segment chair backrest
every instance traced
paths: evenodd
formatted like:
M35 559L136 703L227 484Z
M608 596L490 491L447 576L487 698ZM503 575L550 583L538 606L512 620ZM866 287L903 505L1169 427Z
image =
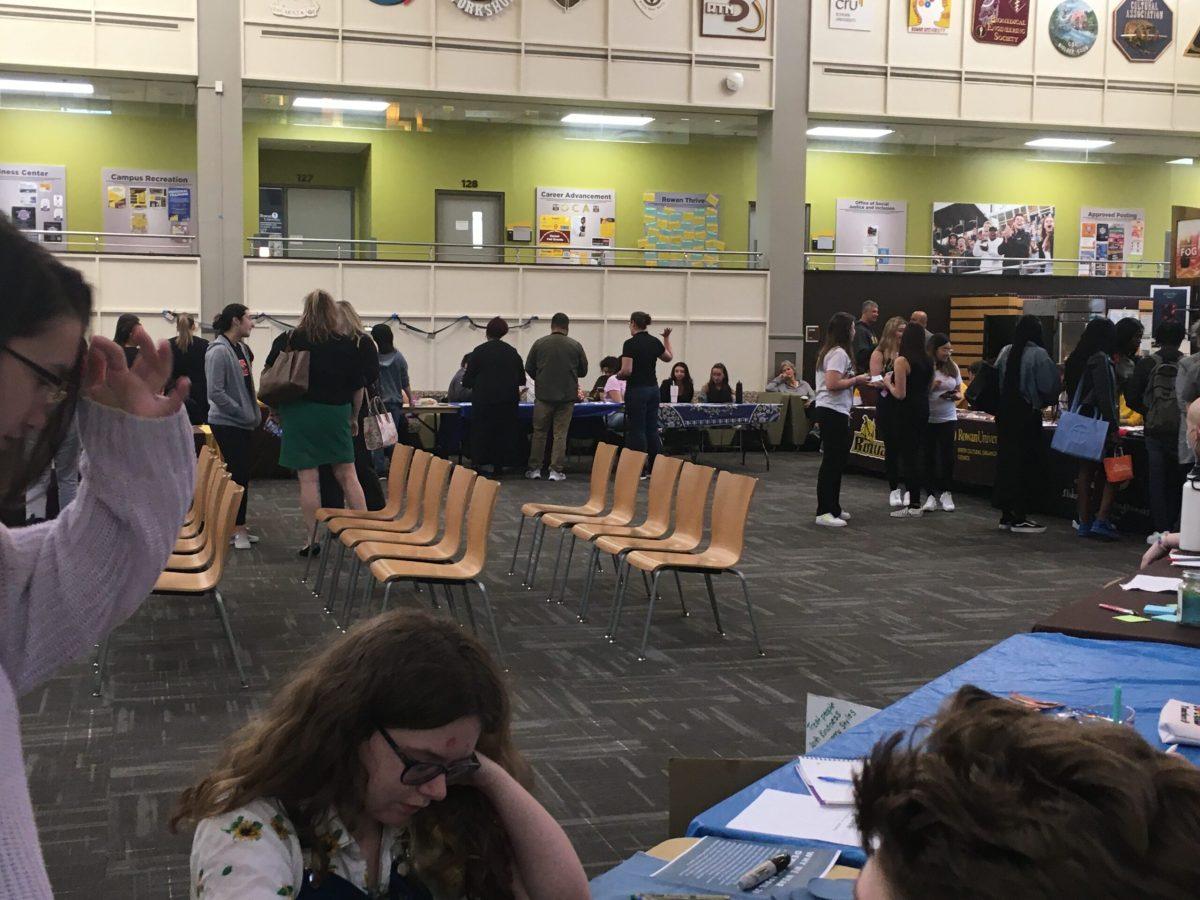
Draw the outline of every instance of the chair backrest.
M644 469L647 453L626 448L621 451L618 461L614 480L612 516L619 515L631 520L634 511L641 474Z
M690 537L698 544L703 534L704 514L709 487L716 472L713 468L686 462L683 467L676 495L674 536Z
M202 534L205 527L205 522L209 514L209 503L213 489L222 474L227 474L226 468L213 451L209 450L198 462L198 466L194 492L193 509L197 515L196 523L197 527L196 534Z
M451 476L444 513L445 527L442 539L439 543L447 552L456 551L462 541L464 518L477 474L474 470L464 466L457 466Z
M215 462L215 453L206 445L201 448L197 461L195 483L194 506L198 509L202 508L203 502L202 495L205 490Z
M474 577L482 571L486 562L487 548L493 514L500 487L499 482L480 477L475 480L467 520L467 540L466 549L460 565L466 568L466 577Z
M388 474L388 486L387 504L399 511L403 503L407 477L415 449L411 445L398 444L393 447L393 452Z
M219 582L229 555L232 550L230 539L235 526L240 501L245 489L241 486L231 482L229 488L222 492L223 496L216 519L214 531L217 542L215 556L209 574L214 584Z
M613 466L618 450L616 445L601 442L596 445L590 479L589 497L585 505L605 507L608 493L608 486Z
M433 529L431 533L436 534L439 522L442 502L446 491L446 485L453 463L443 457L433 457L429 464L426 476L421 525L423 530Z
M710 550L722 550L732 553L736 559L741 557L744 544L744 536L750 503L758 482L755 478L723 471L718 474L713 500Z
M429 467L433 455L426 451L420 450L414 452L407 474L404 509L400 521L413 528L418 523L421 510L421 501Z
M223 498L223 489L225 485L231 482L231 476L222 464L213 467L209 480L202 515L203 528L200 535L205 545L215 539L217 526L219 522L219 512Z
M665 530L670 521L671 508L679 475L684 463L682 459L671 457L661 453L656 456L648 486L647 514L644 526L655 526Z

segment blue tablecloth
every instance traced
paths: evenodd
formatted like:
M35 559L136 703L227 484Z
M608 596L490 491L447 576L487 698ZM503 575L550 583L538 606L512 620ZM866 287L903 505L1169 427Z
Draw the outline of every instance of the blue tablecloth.
M680 403L676 404L659 404L659 424L661 429L700 429L712 427L728 427L735 426L761 428L780 419L781 411L780 404L732 403L728 404L718 403Z
M1074 706L1110 704L1113 685L1122 684L1124 702L1136 710L1135 728L1154 746L1166 749L1156 734L1160 709L1168 699L1200 701L1200 649L1154 643L1087 640L1056 634L1016 634L938 678L817 749L816 754L846 759L864 756L881 737L911 727L934 713L943 700L964 684L973 684L1003 697L1013 691ZM790 763L696 817L688 829L689 836L713 835L751 840L797 842L791 839L730 829L727 824L767 788L804 794L808 792ZM843 848L843 862L859 865L865 858L860 848ZM1200 764L1200 748L1180 747L1181 756Z
M623 404L606 402L581 402L574 405L573 419L595 418L604 416L612 412L623 410ZM518 412L519 417L525 421L532 421L534 403L521 403ZM456 406L459 410L459 415L462 420L469 421L471 417L471 403L456 403L451 405Z

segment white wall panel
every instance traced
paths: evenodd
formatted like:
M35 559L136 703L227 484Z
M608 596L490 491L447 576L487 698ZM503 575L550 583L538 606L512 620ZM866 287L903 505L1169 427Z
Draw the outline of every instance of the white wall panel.
M1177 0L1162 0L1173 12L1174 41L1156 62L1131 62L1111 38L1104 44L1106 77L1111 80L1124 81L1141 81L1159 84L1170 84L1174 80L1177 48L1175 44L1181 41L1185 44L1190 40L1200 22L1189 19L1181 20ZM1108 20L1111 29L1114 11L1120 4L1120 0L1109 0ZM1094 47L1092 53L1100 48Z
M894 4L876 3L872 8L875 16L872 29L868 31L859 31L829 28L829 2L815 2L810 5L810 26L812 58L814 62L844 62L854 64L885 59L887 47L887 19Z
M436 84L439 89L477 93L517 94L520 90L520 57L518 53L510 51L469 50L447 49L441 46L436 53Z
M729 107L764 108L772 105L772 67L770 62L752 62L753 67L731 68L727 66L707 65L698 59L692 69L692 102L701 105ZM744 77L744 85L736 92L731 92L725 85L725 78L734 72L738 72Z
M524 0L521 11L523 18L523 40L529 43L541 43L561 46L586 47L602 47L606 45L608 25L609 7L607 0L586 0L569 11L565 11L552 0Z
M615 60L610 64L609 85L609 94L612 98L621 100L669 103L688 103L690 80L690 66L684 62L676 64L639 61Z
M272 314L292 310L299 311L305 296L312 290L321 288L340 296L340 271L336 263L291 261L285 265L270 266L256 263L246 259L244 269L245 285L244 302L256 312L267 312Z
M433 268L435 304L435 311L440 315L452 311L453 315L467 315L490 318L497 315L508 317L517 315L520 310L519 282L521 270L517 267L461 265L443 265Z
M601 318L604 314L605 270L590 267L575 272L576 267L532 266L523 268L522 273L523 283L522 288L523 298L521 311L524 316L536 315L548 318L557 312L564 312L573 317Z
M0 63L51 68L87 65L93 57L93 25L88 21L43 20L0 14Z
M716 273L693 271L690 275L687 294L687 314L692 318L729 319L754 319L766 322L768 315L767 281L756 274L726 273Z
M117 318L126 312L139 315L146 330L156 341L176 336L175 326L161 317L162 310L200 314L200 267L198 258L173 258L108 254L96 255L62 253L55 256L57 260L79 272L93 288L92 332L112 338Z
M1139 91L1125 91L1114 89L1111 83L1104 97L1104 124L1121 127L1154 129L1171 120L1173 107L1173 97L1171 93L1154 93ZM1195 122L1192 129L1200 129L1200 122Z
M960 109L961 83L956 73L943 79L893 73L888 85L888 114L923 118L958 118Z
M382 264L364 264L342 267L341 299L349 300L361 315L372 314L411 316L428 316L433 314L430 268L424 267L410 267L398 268Z
M907 15L901 10L897 10L897 14L890 16L888 26L890 38L888 64L895 66L926 69L959 69L962 61L963 35L959 24L963 18L962 5L954 4L949 31L944 34L909 33Z
M95 66L105 69L152 73L193 74L197 71L197 43L195 21L164 20L160 25L128 23L120 24L98 22L95 27Z
M854 72L847 67L816 65L811 69L809 106L810 111L842 114L881 115L886 113L888 81L885 68Z
M369 2L347 2L342 9L342 26L347 29L365 30L382 34L401 35L431 35L433 31L435 2L417 2L406 5L384 6Z
M1200 0L1178 0L1176 7L1175 25L1176 31L1175 39L1168 52L1174 55L1176 61L1175 68L1175 79L1177 84L1200 85L1200 58L1186 56L1185 53L1200 24Z
M1111 15L1103 3L1092 4L1097 13L1098 31L1096 42L1090 50L1082 56L1075 58L1068 57L1057 51L1049 38L1049 22L1057 3L1050 0L1043 0L1035 4L1031 14L1030 29L1036 29L1036 41L1034 59L1035 72L1039 75L1054 75L1072 78L1103 78L1105 57L1104 48L1110 43L1109 30Z
M648 312L654 317L683 319L686 315L687 270L660 271L656 270L608 269L607 274L605 315L609 318L627 322L631 313L639 310Z
M197 0L95 0L95 11L102 13L117 13L165 17L174 17L194 19L196 15ZM48 5L59 6L58 2L51 4L38 3L43 8Z
M527 50L521 61L524 67L522 81L526 94L552 94L557 97L587 99L602 99L606 96L607 60L602 59L541 55Z
M656 52L690 52L694 25L692 23L693 7L697 7L697 0L670 0L654 19L648 18L638 11L632 0L618 0L610 5L609 28L609 39L611 47L624 49L645 50ZM734 43L722 40L722 44Z
M762 327L756 325L693 321L687 325L687 358L681 354L676 357L685 360L691 369L693 380L698 388L707 381L711 366L717 362L724 363L729 372L731 383L742 382L745 390L761 390L765 385L764 360L766 349Z
M1173 108L1173 120L1174 127L1180 130L1192 130L1200 120L1200 95L1180 93L1176 95Z
M1033 84L1020 84L982 83L965 80L962 89L962 114L963 119L1000 122L1026 121L1030 118L1033 99Z
M338 63L339 43L336 31L331 32L296 29L289 26L277 27L248 24L245 29L244 52L244 74L248 77L293 80L303 82L336 82L338 78Z
M342 42L343 62L343 76L346 81L357 85L408 88L421 88L432 87L432 47L414 46L368 39L363 40L347 35Z

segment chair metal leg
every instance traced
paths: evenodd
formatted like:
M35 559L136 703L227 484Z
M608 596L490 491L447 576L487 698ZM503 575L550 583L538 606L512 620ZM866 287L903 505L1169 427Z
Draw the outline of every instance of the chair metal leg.
M343 620L339 628L344 631L347 625L349 620L347 611L353 604L354 599L362 563L356 552L352 551L351 566L346 598L343 604L342 615Z
M538 537L536 543L535 551L530 561L530 565L525 584L527 590L532 591L534 588L534 583L539 565L545 538L546 530L546 526L539 521L538 530Z
M110 637L106 636L97 646L97 652L95 660L93 664L94 674L94 680L93 697L101 697L103 694L103 681L107 666Z
M333 614L333 610L336 600L337 587L341 570L344 562L346 545L339 540L337 558L335 563L332 569L330 586L324 609L327 614Z
M495 618L487 591L483 583L479 579L472 582L478 587L483 599L485 615L488 621L496 649L497 660L503 669L507 671L507 666L505 662L501 643Z
M329 549L332 538L332 532L327 528L324 536L321 541L320 558L316 580L313 589L314 596L320 596L324 583L324 579L327 568L328 562Z
M717 630L720 635L725 636L725 632L722 626L718 607L712 580L712 575L706 572L704 576Z
M222 597L219 591L214 589L212 593L217 611L228 641L242 689L248 687L246 676L239 655L225 605Z
M478 635L478 629L467 585L463 582L460 586L463 595L464 605L473 634Z
M591 547L587 565L587 571L577 619L582 623L587 622L587 612L590 593L597 567L599 548L593 543Z
M432 582L425 582L429 587L430 600L433 610L440 610L440 604L437 598L436 591L436 584Z
M534 557L539 545L539 540L542 535L541 516L534 517L529 549L528 551L524 576L522 580L522 586L528 586L534 564Z
M450 583L442 583L443 591L446 601L447 607L453 620L459 624L459 616L452 592Z
M630 576L630 567L625 561L623 554L621 560L621 566L618 572L617 580L614 590L614 596L608 632L604 637L611 643L615 643L615 636L619 621Z
M313 556L310 552L306 559L304 573L301 579L301 583L307 584L312 564ZM319 526L318 522L314 520L308 544L310 549L316 541L316 537Z
M678 570L672 570L677 588L678 595L682 613L682 617L686 618L690 616L686 605L681 583L680 575Z
M381 601L379 612L382 614L387 610L390 602L390 594L394 582L388 581L385 588Z
M569 578L570 568L577 539L576 535L572 531L569 535L570 542L569 546L559 594L557 602L560 606L564 604L567 585ZM552 595L554 585L552 583Z
M526 519L522 514L519 524L518 532L514 544L512 559L510 563L510 567L507 573L510 577L515 574L516 563L521 539Z
M647 593L648 598L650 598L650 592L651 588L650 579L646 572L642 571L644 587ZM656 594L652 599L661 599L661 596Z
M650 590L650 599L646 619L641 647L638 657L638 661L645 661L646 657L646 651L657 592L657 584L662 570L656 570L653 575Z
M560 538L555 558L555 564L548 596L547 595L546 602L553 602L563 555L564 546L566 543L567 532L565 528L558 528Z
M745 601L755 643L759 657L766 655L759 638L747 584L745 577L741 572L735 569L728 569L729 572L739 578L742 584Z
M347 630L352 619L354 609L357 603L357 595L354 589L356 585L352 585L347 595L346 602L343 609L343 617L340 626L341 631ZM368 576L364 593L364 603L369 602L369 594L370 588L373 583L373 577ZM355 578L357 578L357 569L355 572Z

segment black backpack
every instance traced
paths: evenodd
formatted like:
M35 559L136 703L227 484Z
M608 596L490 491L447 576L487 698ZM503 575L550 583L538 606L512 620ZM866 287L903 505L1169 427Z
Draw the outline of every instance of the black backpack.
M990 363L984 361L978 371L971 381L965 392L965 399L971 409L994 415L998 413L1000 407L1001 387L998 367Z
M1164 361L1160 353L1154 353L1151 358L1157 362L1150 374L1143 398L1146 409L1144 425L1146 433L1154 435L1168 435L1176 434L1180 426L1181 412L1175 389L1175 384L1179 369L1177 363Z

